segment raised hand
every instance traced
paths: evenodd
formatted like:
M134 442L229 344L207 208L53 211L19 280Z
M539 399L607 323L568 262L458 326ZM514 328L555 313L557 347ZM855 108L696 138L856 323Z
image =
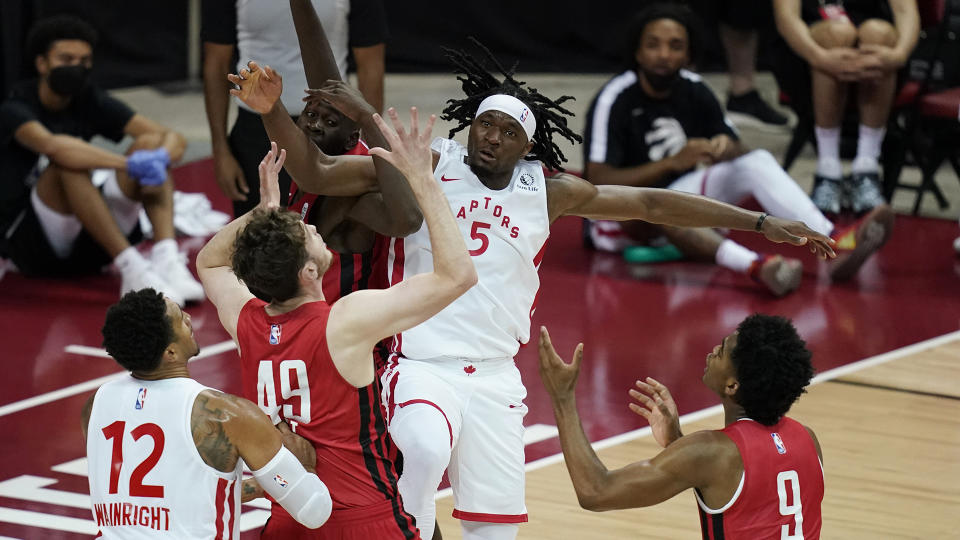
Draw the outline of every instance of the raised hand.
M762 224L761 231L768 240L778 243L786 242L795 245L807 245L811 252L823 259L837 257L834 249L835 241L829 237L813 230L800 221L791 221L771 216L767 216Z
M258 207L268 209L279 208L281 204L278 176L286 157L286 149L278 150L276 142L271 142L271 149L265 156L259 165L258 170L260 181L260 200Z
M541 326L539 345L539 355L540 361L539 370L541 378L546 389L553 400L559 400L573 398L583 354L583 343L578 344L575 349L572 362L568 365L554 350L547 328Z
M377 111L367 102L359 90L342 81L328 80L323 87L316 89L306 89L307 96L302 100L309 103L320 101L328 103L345 116L356 122L362 117L373 114Z
M629 407L632 411L646 419L650 425L655 440L664 448L682 436L679 421L678 408L666 386L652 378L647 377L646 382L637 380L635 385L640 391L633 389L629 390L629 395L641 404L629 403Z
M254 61L250 61L247 68L241 69L238 74L228 74L227 79L239 88L229 90L230 94L237 97L259 114L265 114L270 111L280 98L282 91L282 78L278 73L268 66L262 68Z
M408 180L412 186L417 182L424 180L424 172L428 178L427 181L433 181L432 171L433 167L432 154L430 147L432 129L436 119L436 115L430 115L422 133L419 129L418 114L416 107L411 107L411 128L408 133L399 119L395 109L391 108L387 111L394 128L389 127L379 114L372 115L374 120L392 150L388 151L380 146L369 149L369 154L383 158L399 170Z

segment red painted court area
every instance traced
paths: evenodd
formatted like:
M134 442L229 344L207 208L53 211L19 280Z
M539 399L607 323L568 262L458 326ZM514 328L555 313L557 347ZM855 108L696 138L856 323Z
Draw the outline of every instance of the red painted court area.
M585 357L579 385L579 404L589 435L594 441L636 429L645 424L627 409L627 391L635 379L650 375L669 385L684 414L716 403L712 395L699 383L707 352L746 315L758 311L791 317L814 352L815 366L822 371L958 329L960 264L950 248L958 229L955 222L900 216L889 244L851 282L836 287L829 284L823 264L803 249L767 244L757 235L735 234L750 247L802 257L807 269L799 291L784 299L773 299L749 279L712 266L684 262L647 266L628 266L620 257L586 251L581 245L579 220L564 218L555 225L541 270L542 284L533 330L546 324L561 355L568 359L577 341L585 342ZM120 372L113 360L96 355L105 308L118 299L119 277L97 276L71 281L30 280L9 272L0 282L0 324L4 338L0 410L0 538L86 539L96 532L89 509L84 448L79 429L80 405L104 378ZM237 359L210 303L188 307L203 352L190 369L198 381L233 393L238 391ZM527 425L553 426L552 412L537 373L536 347L534 342L516 358L529 390ZM211 163L204 161L177 169L178 187L185 191L209 191L213 185ZM560 452L556 437L547 438L527 446L527 462ZM244 505L243 539L255 539L260 509ZM204 240L181 239L193 256ZM211 193L215 208L226 210L226 200Z

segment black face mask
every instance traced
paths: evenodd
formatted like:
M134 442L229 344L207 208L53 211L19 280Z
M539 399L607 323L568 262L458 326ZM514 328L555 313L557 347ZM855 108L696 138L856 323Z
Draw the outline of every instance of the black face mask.
M664 92L672 89L673 85L680 79L679 71L666 75L660 75L643 69L643 74L647 81L654 90L658 92Z
M51 89L58 94L65 96L75 96L85 89L89 81L90 72L90 68L82 65L73 65L69 66L62 66L51 69L48 75L48 83Z

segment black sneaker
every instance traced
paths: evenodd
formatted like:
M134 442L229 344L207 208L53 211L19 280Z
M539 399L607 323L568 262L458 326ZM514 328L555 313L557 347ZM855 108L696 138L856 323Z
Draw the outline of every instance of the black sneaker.
M775 110L763 100L756 90L751 91L739 96L729 95L726 107L729 119L735 124L741 126L787 128L789 123L788 117Z
M875 172L869 173L853 173L850 183L849 194L849 205L852 211L857 214L863 213L886 203L882 191L879 173Z
M823 213L836 215L840 214L842 208L846 206L845 187L841 179L834 179L815 174L814 179L814 186L811 195L811 199L814 203Z

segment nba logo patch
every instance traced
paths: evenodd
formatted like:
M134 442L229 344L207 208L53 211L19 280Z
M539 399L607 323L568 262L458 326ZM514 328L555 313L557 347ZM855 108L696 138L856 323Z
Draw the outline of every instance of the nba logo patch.
M140 388L137 397L135 405L135 410L139 410L143 409L145 398L147 392L147 388Z
M288 483L283 477L278 474L274 476L274 480L280 487L285 488L288 484Z
M270 329L269 342L272 345L277 345L280 343L281 331L281 326L278 324L272 324Z
M777 450L779 454L786 454L786 449L784 444L778 433L775 432L771 434L775 445Z
M522 112L521 111L520 120L521 122L525 122L525 121L528 116L530 112L528 108L524 108Z

